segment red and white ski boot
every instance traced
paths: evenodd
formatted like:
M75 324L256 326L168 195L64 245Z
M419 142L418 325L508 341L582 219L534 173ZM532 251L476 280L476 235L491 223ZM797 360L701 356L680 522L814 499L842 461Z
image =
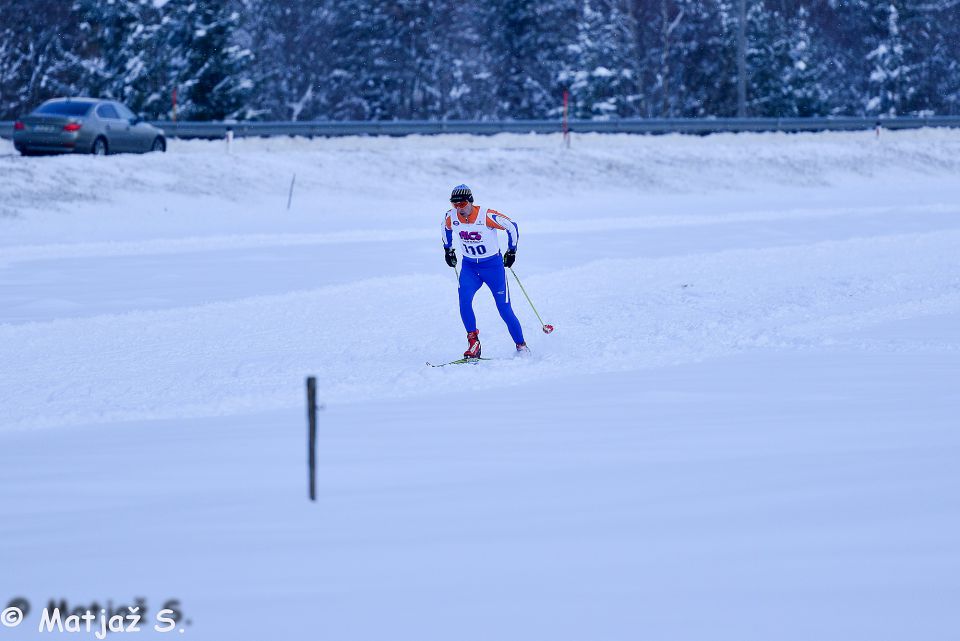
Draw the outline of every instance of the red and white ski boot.
M464 353L464 358L480 358L481 352L481 345L478 339L479 330L476 330L467 334L468 348Z
M516 350L515 357L529 357L531 354L530 350L525 342L516 344Z

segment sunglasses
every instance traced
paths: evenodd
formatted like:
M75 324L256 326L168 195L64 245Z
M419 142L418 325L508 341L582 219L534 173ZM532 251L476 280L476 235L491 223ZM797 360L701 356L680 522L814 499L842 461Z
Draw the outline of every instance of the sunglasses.
M469 203L469 201L465 199L461 199L463 200L451 200L451 203L456 207L462 207Z

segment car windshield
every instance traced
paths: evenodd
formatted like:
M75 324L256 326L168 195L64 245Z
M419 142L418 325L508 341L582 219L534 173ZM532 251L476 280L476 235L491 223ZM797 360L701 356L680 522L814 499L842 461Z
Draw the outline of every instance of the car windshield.
M32 113L39 114L74 116L85 116L94 103L84 102L71 102L61 101L43 104Z

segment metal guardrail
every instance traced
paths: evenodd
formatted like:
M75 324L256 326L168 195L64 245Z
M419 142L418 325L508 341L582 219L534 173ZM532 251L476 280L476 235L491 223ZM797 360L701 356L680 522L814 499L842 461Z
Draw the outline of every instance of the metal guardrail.
M559 133L562 125L556 120L517 120L513 121L315 121L233 122L152 121L154 125L163 129L168 137L217 139L225 137L228 130L232 130L235 137L257 136L261 137L282 136L326 137L362 135L406 136L411 135L466 134L491 135L501 133ZM683 133L701 135L725 132L780 132L868 130L877 127L893 130L929 127L960 127L960 116L931 116L925 117L869 118L838 117L834 118L730 118L573 120L568 123L572 133L615 133L648 134ZM0 137L12 137L12 121L0 121Z

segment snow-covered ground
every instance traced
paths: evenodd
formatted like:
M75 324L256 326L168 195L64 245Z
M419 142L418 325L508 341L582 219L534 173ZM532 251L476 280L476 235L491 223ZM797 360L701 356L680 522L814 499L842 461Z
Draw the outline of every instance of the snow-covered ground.
M49 598L85 606L145 598L151 617L168 598L180 600L185 639L583 640L671 639L948 639L960 629L960 186L960 131L913 132L687 137L578 136L568 150L553 136L443 137L237 140L228 155L224 142L172 141L167 155L22 159L0 140L0 609L12 597L27 597L32 611L11 638L33 638ZM472 185L478 202L504 211L521 225L517 272L554 334L544 335L524 298L513 298L535 357L520 361L485 289L475 300L485 354L502 360L431 370L423 362L453 359L465 347L453 273L443 262L438 228L450 188L461 181ZM306 501L304 377L313 374L320 389L319 498Z

